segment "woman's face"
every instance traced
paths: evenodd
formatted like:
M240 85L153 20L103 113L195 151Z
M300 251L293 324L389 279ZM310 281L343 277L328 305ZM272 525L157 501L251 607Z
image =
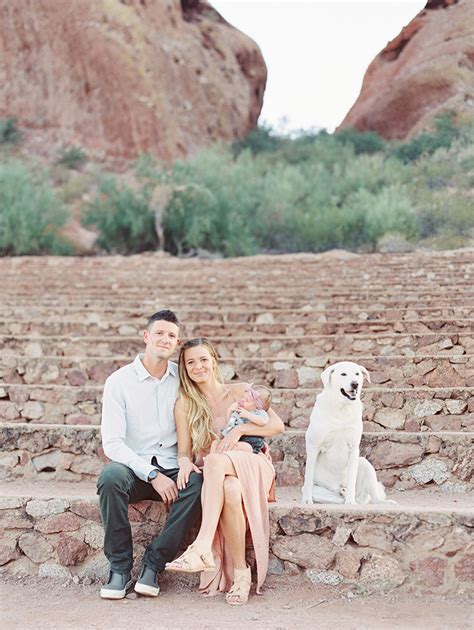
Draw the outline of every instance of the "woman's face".
M204 345L190 347L184 351L184 361L186 372L191 380L196 383L204 383L214 376L214 361L208 348Z

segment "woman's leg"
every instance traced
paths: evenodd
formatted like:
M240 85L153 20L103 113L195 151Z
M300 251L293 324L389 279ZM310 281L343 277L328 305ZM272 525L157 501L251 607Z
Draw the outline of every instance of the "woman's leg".
M228 546L234 568L238 570L247 568L245 553L245 545L246 521L243 508L241 486L240 482L238 478L227 476L224 482L224 503L221 515L220 524L222 529L226 544Z
M224 484L224 491L225 499L220 521L226 545L229 550L234 570L234 578L232 586L226 596L226 602L231 605L241 605L247 603L251 584L251 572L246 563L245 552L245 544L246 522L242 501L241 485L239 479L234 477L226 477Z
M236 473L232 461L224 454L216 453L207 455L204 461L202 493L201 492L202 514L202 520L199 532L193 544L179 557L174 561L166 565L166 570L192 572L205 570L213 567L212 556L212 545L224 504L224 483L226 476L235 477Z
M200 529L194 544L202 550L207 551L211 549L212 544L224 504L224 483L227 477L235 477L236 473L232 461L224 454L209 454L204 460L203 479L203 483L201 495L202 513L202 520Z

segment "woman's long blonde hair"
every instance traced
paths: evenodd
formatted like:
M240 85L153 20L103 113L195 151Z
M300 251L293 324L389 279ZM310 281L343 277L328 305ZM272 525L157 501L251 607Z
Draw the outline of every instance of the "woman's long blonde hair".
M212 441L218 437L213 428L213 416L206 398L195 383L189 378L185 364L185 351L192 347L205 346L208 350L211 356L214 375L216 379L219 383L224 383L218 367L218 358L216 350L208 339L202 337L188 340L181 347L178 361L180 385L179 386L179 394L187 404L187 413L192 445L192 452L195 454L209 450Z

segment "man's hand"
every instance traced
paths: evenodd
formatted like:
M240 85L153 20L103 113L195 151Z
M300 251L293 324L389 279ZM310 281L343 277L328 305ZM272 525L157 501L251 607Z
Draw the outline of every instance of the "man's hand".
M226 436L217 443L216 452L219 453L224 452L233 448L237 443L242 435L240 429L240 425L235 426Z
M171 479L161 473L157 473L159 474L151 482L151 484L155 490L160 496L165 504L168 506L170 506L178 496L178 491L176 483Z
M177 479L177 486L178 490L184 489L188 483L191 472L195 472L202 475L202 471L187 457L180 457L178 461L179 463L179 471Z

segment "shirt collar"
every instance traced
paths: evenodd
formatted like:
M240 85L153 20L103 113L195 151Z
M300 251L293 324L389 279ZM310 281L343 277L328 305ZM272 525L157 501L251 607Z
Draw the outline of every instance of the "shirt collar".
M139 382L140 382L148 378L153 378L145 367L142 360L144 356L144 353L139 353L136 357L133 363ZM160 382L164 381L167 377L169 375L176 377L178 376L178 367L176 363L168 361L167 369Z

